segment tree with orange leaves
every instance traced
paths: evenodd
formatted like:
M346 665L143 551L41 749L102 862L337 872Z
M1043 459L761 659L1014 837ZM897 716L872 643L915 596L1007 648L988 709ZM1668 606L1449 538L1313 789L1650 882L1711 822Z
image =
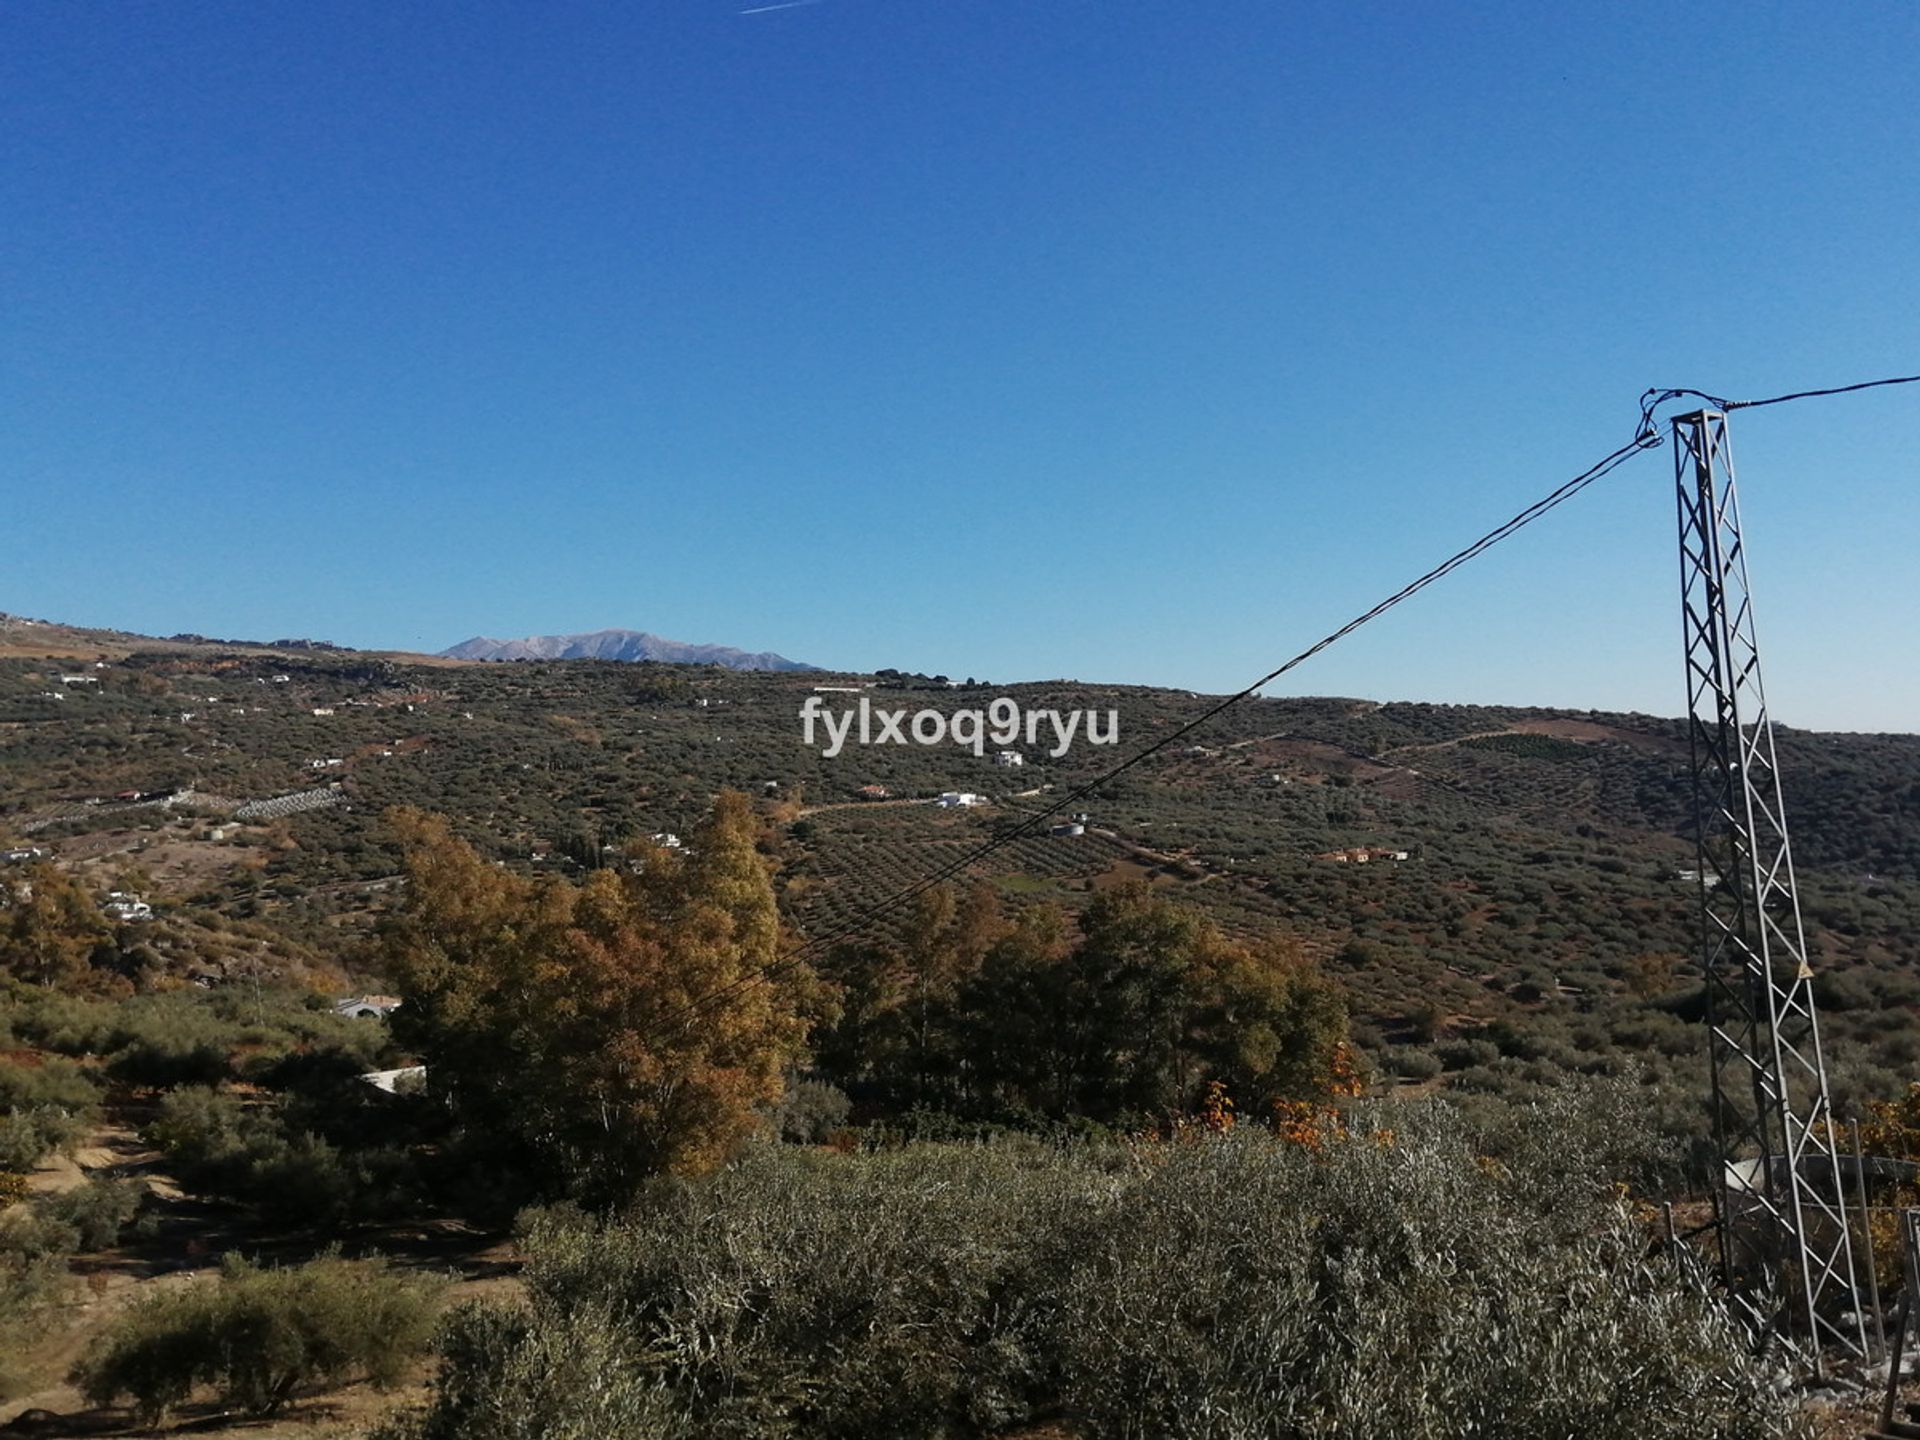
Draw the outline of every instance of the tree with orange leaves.
M92 956L111 939L111 929L94 900L79 882L50 863L35 864L0 886L0 973L43 986L77 987L89 983Z
M597 871L578 887L557 877L535 883L484 860L439 818L405 810L392 818L407 846L408 902L383 936L382 957L405 1002L394 1016L395 1035L426 1061L429 1089L445 1100L464 1129L500 1141L543 1191L613 1202L652 1173L696 1174L722 1163L782 1092L782 1074L802 1058L818 989L807 967L782 961L782 935L768 870L754 843L759 823L743 796L727 792L694 838L690 857L660 853L636 873Z

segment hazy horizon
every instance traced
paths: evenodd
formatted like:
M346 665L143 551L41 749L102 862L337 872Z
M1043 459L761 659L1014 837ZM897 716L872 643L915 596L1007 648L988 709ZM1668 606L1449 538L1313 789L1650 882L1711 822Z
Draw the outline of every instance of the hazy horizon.
M1317 687L1304 683L1260 692L1261 698L1336 698L1379 704L1415 704L1522 708L1559 711L1582 711L1676 719L1684 713L1681 704L1641 706L1541 698L1491 698L1480 695L1391 694ZM211 640L264 645L274 640L299 640L331 644L351 651L445 658L445 652L470 639L510 640L540 638L535 632L465 636L430 649L358 643L322 631L298 630L272 636L219 632L188 626L153 631L0 608L0 613L80 629L110 630L162 640L177 634L203 635ZM752 654L769 652L813 667L813 672L829 675L869 675L886 668L921 674L942 674L963 681L970 672L945 670L896 658L872 664L826 665L747 638L666 635L643 626L599 625L540 633L570 637L604 632L641 633L687 645L724 647ZM976 675L979 682L1000 687L1068 683L1193 692L1207 697L1233 694L1257 677L1250 674L1237 685L1212 690L1158 678L1122 678L1100 674ZM1901 727L1855 727L1807 724L1781 711L1769 698L1775 725L1825 734L1916 734L1920 729ZM475 660L471 664L514 663Z

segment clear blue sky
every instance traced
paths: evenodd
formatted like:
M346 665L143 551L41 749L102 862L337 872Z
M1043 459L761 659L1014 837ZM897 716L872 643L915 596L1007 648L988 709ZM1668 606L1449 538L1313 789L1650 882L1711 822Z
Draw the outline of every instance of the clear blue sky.
M1739 397L1920 370L1920 9L1907 3L1667 5L830 0L744 15L763 0L563 5L16 3L0 18L0 608L81 623L434 650L462 639L625 626L831 664L1236 688L1625 439L1643 387L1684 384ZM1298 692L1678 711L1682 704L1670 460L1653 455L1292 678ZM1776 715L1823 728L1920 729L1915 563L1920 386L1736 416L1734 432Z

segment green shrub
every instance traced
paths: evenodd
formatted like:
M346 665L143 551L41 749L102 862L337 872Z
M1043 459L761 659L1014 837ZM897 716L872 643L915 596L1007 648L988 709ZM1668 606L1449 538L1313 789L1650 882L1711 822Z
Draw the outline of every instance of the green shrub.
M277 1081L277 1068L296 1056L306 1063L357 1072L375 1068L392 1052L385 1026L358 1024L316 1006L310 993L287 987L170 992L137 996L118 1003L84 999L33 987L0 985L0 1018L17 1036L62 1055L106 1057L108 1071L122 1083L158 1087L218 1083L248 1071L248 1077Z
M279 1223L303 1225L374 1219L418 1207L419 1183L412 1157L397 1146L377 1145L347 1152L309 1130L288 1125L287 1112L277 1101L248 1105L230 1092L190 1085L163 1095L156 1118L145 1128L146 1138L173 1159L184 1181L194 1190L251 1205Z
M801 1143L821 1143L835 1130L844 1127L851 1113L851 1104L847 1096L836 1086L815 1079L790 1079L773 1117L775 1129L783 1139Z
M78 1251L103 1249L117 1242L122 1227L136 1212L146 1191L138 1182L95 1179L65 1193L36 1195L21 1204L0 1208L0 1268L16 1278L29 1275L38 1267L62 1267ZM0 1327L5 1325L7 1284L0 1281ZM37 1280L30 1288L37 1294L44 1288Z
M431 1413L394 1416L374 1431L369 1440L467 1440L610 1440L682 1440L692 1434L681 1421L673 1390L632 1357L632 1337L618 1317L592 1305L546 1314L537 1322L523 1310L471 1301L450 1313L436 1343L442 1362Z
M145 1185L138 1181L95 1178L74 1189L36 1201L48 1216L70 1229L74 1236L73 1250L88 1251L105 1249L117 1243L122 1230L136 1215L147 1193Z
M1461 1039L1442 1042L1435 1046L1434 1053L1446 1070L1462 1070L1489 1064L1499 1058L1499 1048L1487 1040L1473 1039Z
M0 1172L24 1173L33 1169L47 1154L70 1148L96 1112L101 1093L88 1072L74 1062L56 1056L38 1059L38 1063L0 1062Z
M47 1316L67 1292L70 1280L64 1257L51 1254L28 1255L0 1246L0 1400L10 1399L32 1386L32 1378L24 1362L33 1342L44 1337Z
M0 1218L0 1254L28 1262L51 1260L63 1263L79 1246L78 1230L53 1213L37 1196L27 1203L10 1208Z
M10 1060L0 1062L0 1108L11 1110L50 1107L84 1118L91 1116L100 1101L100 1089L86 1070L72 1061L58 1056L49 1056L32 1065Z
M1384 1069L1407 1080L1421 1081L1430 1079L1440 1074L1443 1067L1440 1059L1429 1050L1409 1047L1395 1047L1387 1051L1383 1060Z
M992 1433L1061 1415L1083 1439L1364 1440L1384 1435L1639 1440L1786 1435L1792 1418L1727 1318L1657 1260L1613 1194L1621 1168L1643 1164L1644 1136L1622 1149L1612 1132L1632 1085L1559 1096L1499 1134L1438 1105L1360 1106L1347 1136L1307 1148L1254 1131L1173 1143L917 1145L845 1157L764 1145L707 1182L655 1186L624 1221L549 1211L528 1227L527 1308L467 1307L449 1319L433 1404L387 1431L387 1440L520 1440L928 1437Z
M382 1389L393 1384L428 1346L437 1292L433 1282L393 1272L382 1260L347 1261L331 1255L297 1267L267 1270L230 1255L218 1275L141 1299L101 1335L73 1372L72 1379L94 1405L110 1405L128 1397L143 1423L150 1424L200 1390L213 1390L223 1402L262 1416L276 1413L305 1386L363 1376Z
M189 1176L204 1174L226 1163L245 1146L241 1134L245 1119L244 1108L237 1095L198 1085L179 1088L162 1097L156 1118L143 1129L144 1137L175 1160Z
M51 1106L0 1114L0 1173L22 1173L33 1170L48 1154L68 1149L77 1141L84 1127L78 1119L66 1111Z
M1661 1437L1779 1434L1787 1424L1731 1325L1666 1268L1644 1263L1645 1238L1621 1217L1580 1199L1542 1206L1444 1135L1347 1144L1321 1159L1267 1145L1192 1146L1132 1188L1089 1242L1096 1263L1075 1268L1062 1297L1059 1345L1064 1391L1089 1435L1118 1437L1254 1437L1503 1436Z

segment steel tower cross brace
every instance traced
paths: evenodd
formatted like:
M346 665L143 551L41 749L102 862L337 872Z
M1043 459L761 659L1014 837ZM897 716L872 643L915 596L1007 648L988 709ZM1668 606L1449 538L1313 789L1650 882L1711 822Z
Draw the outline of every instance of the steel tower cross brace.
M1705 409L1673 418L1685 650L1715 1144L1719 1162L1715 1199L1720 1277L1763 1341L1774 1338L1804 1347L1817 1370L1822 1351L1835 1348L1864 1357L1865 1337L1830 1115L1830 1105L1769 714L1764 695L1725 413Z

